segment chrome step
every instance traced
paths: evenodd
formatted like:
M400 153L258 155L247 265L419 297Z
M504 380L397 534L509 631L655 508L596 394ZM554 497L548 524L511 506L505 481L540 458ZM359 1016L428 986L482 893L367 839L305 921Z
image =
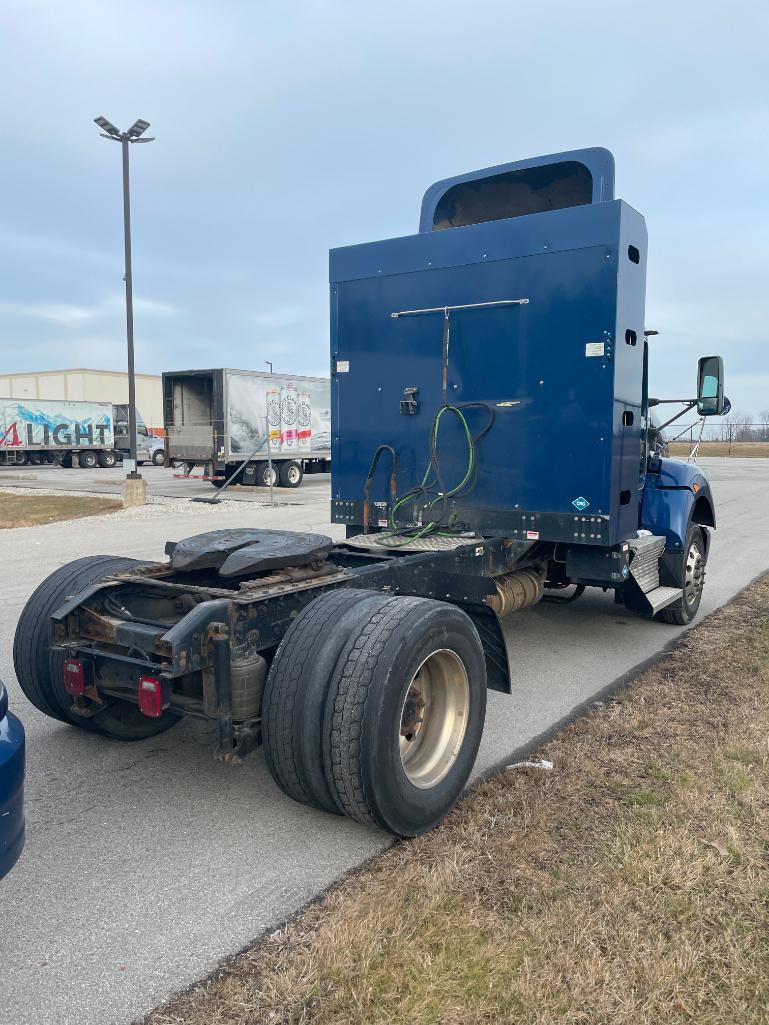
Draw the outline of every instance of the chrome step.
M665 608L682 596L683 590L679 588L664 586L657 586L657 587L645 593L644 597L649 603L653 615Z
M665 548L665 537L653 535L646 535L630 540L629 545L630 549L633 554L629 566L630 572L642 591L646 594L659 587L659 560Z

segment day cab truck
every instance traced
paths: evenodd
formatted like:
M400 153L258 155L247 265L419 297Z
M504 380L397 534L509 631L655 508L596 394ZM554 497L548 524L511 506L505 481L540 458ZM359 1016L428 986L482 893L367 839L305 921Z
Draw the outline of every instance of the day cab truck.
M605 149L584 149L480 170L433 184L424 197L418 234L333 250L330 256L332 521L345 527L345 539L279 530L223 529L167 542L167 561L147 564L125 557L91 556L58 569L31 596L17 627L13 658L21 687L39 710L73 726L125 741L151 737L191 716L211 723L219 758L234 762L260 743L278 787L295 800L408 837L432 828L456 802L471 772L484 724L487 688L510 693L515 684L500 618L544 599L570 600L590 586L614 593L615 601L644 617L683 626L693 620L700 604L715 512L710 486L701 468L650 447L649 347L644 318L647 241L643 217L614 195L614 159ZM700 359L696 394L685 404L703 416L718 416L724 408L722 360L710 355Z
M0 398L0 466L45 465L59 465L67 468L78 467L89 469L98 467L109 468L118 464L130 451L127 405L104 402ZM165 442L151 433L137 411L137 461L163 465L165 457Z

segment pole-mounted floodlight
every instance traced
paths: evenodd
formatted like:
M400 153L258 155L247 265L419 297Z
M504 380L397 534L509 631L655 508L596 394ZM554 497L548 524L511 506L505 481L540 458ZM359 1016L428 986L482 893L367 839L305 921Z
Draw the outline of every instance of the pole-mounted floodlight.
M129 445L130 463L129 478L140 479L140 475L137 471L137 437L135 391L133 316L130 205L129 161L128 152L130 143L140 142L144 143L153 141L153 138L140 138L150 125L146 120L137 119L128 131L122 132L102 116L93 119L102 130L102 137L121 142L122 150L124 229L126 312L128 363L128 377Z
M141 119L137 119L131 127L129 128L127 133L130 137L135 139L140 137L150 125L146 120Z
M117 139L120 137L120 132L112 123L102 116L101 116L94 119L96 124L111 137Z

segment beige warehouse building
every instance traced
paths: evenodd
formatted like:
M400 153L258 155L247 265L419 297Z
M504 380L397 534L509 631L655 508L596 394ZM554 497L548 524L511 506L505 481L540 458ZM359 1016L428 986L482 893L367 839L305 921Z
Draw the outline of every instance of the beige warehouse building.
M117 404L128 403L128 377L126 372L111 371L86 368L74 368L61 370L26 373L0 374L0 398L44 399L102 401ZM137 374L135 375L136 387L136 407L149 428L163 428L162 383L160 375Z

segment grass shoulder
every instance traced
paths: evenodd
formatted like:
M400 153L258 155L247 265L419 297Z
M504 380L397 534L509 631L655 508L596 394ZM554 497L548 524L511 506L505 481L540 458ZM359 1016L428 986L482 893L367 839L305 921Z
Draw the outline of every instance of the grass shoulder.
M18 495L1 492L0 497L0 529L35 526L114 512L122 508L121 502L115 499L88 496L31 494Z
M758 1025L769 1022L769 603L769 576L683 637L677 648L602 707L557 734L536 754L555 763L552 771L508 770L476 787L435 832L400 844L338 885L320 901L229 964L217 976L151 1014L144 1025L300 1025L484 1025L491 1022L579 1025L685 1025Z
M764 458L769 457L769 442L716 442L704 441L699 446L698 455L702 457ZM670 455L678 457L688 456L691 449L690 442L670 442Z

